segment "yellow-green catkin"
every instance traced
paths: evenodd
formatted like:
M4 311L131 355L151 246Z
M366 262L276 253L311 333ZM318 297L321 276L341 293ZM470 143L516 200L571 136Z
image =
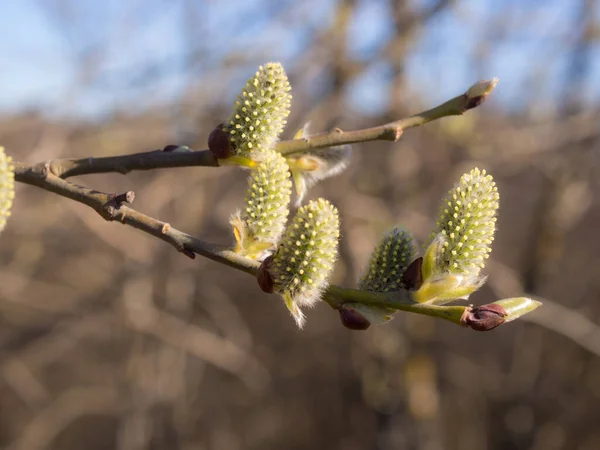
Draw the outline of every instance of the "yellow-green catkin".
M432 301L440 303L466 297L481 286L485 280L480 274L490 253L496 226L496 215L499 205L499 195L493 178L483 170L475 168L461 177L459 181L449 192L442 203L435 228L424 256L422 268L423 284L415 296L417 301L427 302Z
M256 169L252 170L248 178L248 188L246 192L244 209L233 216L230 222L233 227L236 240L236 252L254 259L259 259L264 252L276 246L284 230L288 215L291 196L291 182L289 169L284 156L273 150L268 150L264 154L261 162Z
M300 328L304 325L305 319L300 306L313 306L321 297L322 292L326 288L338 254L339 224L338 210L328 201L321 198L310 202L299 209L291 224L287 228L277 251L274 256L269 268L273 282L273 291L281 295L284 299L286 305Z
M396 291L403 288L402 278L406 269L415 258L414 240L410 233L404 229L399 227L394 227L383 235L379 242L372 252L369 262L359 283L359 290L375 292L387 292Z
M291 88L286 74L281 64L271 62L259 67L254 77L248 80L244 88L235 103L233 112L229 120L225 125L225 129L229 134L232 150L236 156L240 156L254 160L260 160L263 152L273 148L285 126L290 111L291 99Z
M11 157L6 155L4 147L0 147L0 232L6 227L7 220L10 216L10 211L12 206L15 193L14 186L14 168Z
M440 270L465 275L478 276L488 257L494 237L496 222L496 215L499 205L499 196L496 185L491 175L487 174L485 170L475 168L461 177L459 181L448 194L444 200L439 212L436 228L432 234L432 240L439 234L443 235L444 241L440 249L439 260Z

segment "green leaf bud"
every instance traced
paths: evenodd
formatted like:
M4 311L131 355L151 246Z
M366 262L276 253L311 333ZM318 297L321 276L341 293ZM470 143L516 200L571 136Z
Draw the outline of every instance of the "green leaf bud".
M0 147L0 232L5 228L7 220L11 213L10 211L12 206L15 193L14 186L14 168L11 157L6 155L4 147Z
M263 252L276 246L284 230L289 212L289 206L291 195L291 183L289 170L285 158L276 151L270 150L264 153L261 164L251 171L248 180L248 188L246 192L244 209L233 216L230 222L233 228L236 241L236 252L245 256L259 260Z
M229 133L229 139L231 143L231 150L235 155L254 160L260 160L263 153L273 148L286 123L286 119L290 112L291 96L290 92L291 88L286 74L280 63L267 63L264 67L260 66L254 77L250 78L235 103L233 112L224 129Z
M273 291L282 295L287 306L299 327L303 326L305 320L300 306L313 306L321 297L322 292L326 288L338 254L339 224L338 210L328 201L320 198L300 208L293 220L286 230L277 251L274 255L269 267L270 276L273 282Z
M491 304L494 305L500 305L506 312L505 322L509 322L533 311L542 305L541 302L525 297L518 297L514 298L510 298L496 301Z

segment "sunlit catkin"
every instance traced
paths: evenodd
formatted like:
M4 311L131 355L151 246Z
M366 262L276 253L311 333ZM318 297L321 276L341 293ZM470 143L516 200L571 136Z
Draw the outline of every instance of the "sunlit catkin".
M233 112L229 120L225 125L225 130L229 135L232 150L235 155L259 161L266 150L272 149L283 129L290 111L291 97L290 92L291 88L286 73L280 63L268 63L260 67L255 75L249 79L235 103Z
M467 297L471 293L480 287L484 280L480 273L490 252L494 237L499 198L496 185L491 176L486 171L475 168L461 177L459 181L449 192L445 198L440 209L437 222L423 260L422 272L424 284L416 295L418 301L428 301L434 297L441 301Z
M323 199L319 199L311 202L299 209L292 222L285 232L277 252L274 256L269 268L270 275L273 282L273 291L283 296L285 303L299 327L303 327L305 319L300 307L313 305L320 299L322 292L326 288L338 254L339 224L338 210L328 201Z
M244 209L233 216L230 223L233 227L236 240L236 252L254 259L258 259L264 251L276 246L284 230L289 212L289 206L291 195L291 182L289 169L285 159L282 155L272 150L268 150L264 154L261 162L255 169L250 172L245 199Z
M467 275L477 276L484 266L490 252L495 233L496 215L499 204L499 196L496 185L491 175L486 174L485 170L481 171L476 168L462 176L458 182L445 198L439 212L438 219L432 239L440 233L445 240L440 249L439 260L440 270Z

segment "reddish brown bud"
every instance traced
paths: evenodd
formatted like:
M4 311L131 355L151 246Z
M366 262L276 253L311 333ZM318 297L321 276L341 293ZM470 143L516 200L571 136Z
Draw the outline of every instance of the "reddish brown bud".
M208 145L209 149L217 159L226 159L234 154L232 150L231 145L229 133L225 130L224 126L221 122L210 134L208 140Z
M474 330L479 331L489 331L501 325L505 322L507 314L506 310L500 305L494 303L475 307L467 307L461 318L461 324Z
M180 147L177 145L172 144L168 145L163 148L163 152L172 152L176 150L176 149Z
M345 305L341 305L339 309L340 318L343 325L347 328L353 330L365 330L369 328L371 324L366 318L355 309L349 306Z
M478 82L471 86L465 94L465 111L476 107L483 103L493 90L498 82L498 78L493 78L490 80L483 80Z
M480 96L473 97L471 98L467 98L466 104L465 107L466 110L472 109L480 105L484 102L487 97L487 96L482 95Z
M273 259L273 255L266 257L261 264L258 270L257 277L258 285L264 292L269 293L274 293L274 283L272 275L269 269L271 263Z
M419 257L412 262L407 268L404 273L402 279L404 286L407 290L416 291L421 287L422 283L422 269L423 257Z

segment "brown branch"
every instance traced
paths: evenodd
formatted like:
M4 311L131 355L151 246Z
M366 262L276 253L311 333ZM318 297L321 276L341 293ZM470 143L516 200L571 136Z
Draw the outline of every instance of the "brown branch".
M165 241L190 258L194 258L196 254L256 276L259 264L255 261L238 255L227 247L204 242L174 228L168 224L137 211L126 205L133 202L135 195L132 191L120 194L109 194L70 183L66 178L84 174L115 172L126 173L132 170L147 170L159 168L201 166L218 166L218 162L209 150L192 151L187 148L169 145L162 150L114 157L71 159L60 159L32 165L15 162L15 179L87 205L108 221L118 221ZM434 120L451 115L459 115L481 104L490 93L498 80L478 82L464 94L454 98L435 108L410 117L376 127L361 130L345 132L339 129L309 137L279 143L276 149L285 155L345 144L382 140L398 140L405 129L422 125ZM339 309L344 302L356 302L376 306L383 306L405 311L442 318L459 325L465 325L461 322L465 306L442 307L424 304L415 304L407 293L391 295L359 291L330 286L323 298L332 308Z
M81 175L114 172L125 174L134 170L150 170L162 168L190 167L195 166L218 167L217 161L210 151L206 150L198 151L192 151L184 147L179 147L183 151L177 151L168 146L164 149L119 156L75 159L59 159L48 162L48 170L53 174L64 179L75 176Z
M172 227L168 223L160 221L135 210L117 200L133 200L134 195L133 191L117 195L97 191L83 187L62 179L50 172L47 164L33 166L19 174L19 181L33 185L84 204L92 208L108 221L118 221L165 241L187 256L193 258L197 254L247 273L256 276L259 265L256 261L240 256L227 247L208 243L195 238ZM405 295L391 296L384 294L365 292L331 286L323 298L332 308L337 309L345 302L356 302L378 306L384 306L415 313L439 317L460 325L460 318L465 306L441 307L414 303Z
M406 129L419 126L444 117L463 114L467 111L480 105L491 92L498 80L478 82L466 92L434 108L409 117L375 127L360 130L346 131L336 128L331 131L299 139L280 141L275 149L285 155L312 151L328 147L381 140L386 141L397 141ZM92 157L77 159L58 159L43 163L41 167L15 162L15 176L17 181L24 181L23 174L31 170L38 171L47 170L49 174L64 179L80 175L116 172L125 174L134 170L150 170L162 168L190 167L194 166L219 167L218 161L209 150L193 151L186 147L168 145L164 149L119 156L103 157Z
M105 193L80 186L60 178L51 172L47 164L31 166L19 172L15 169L18 181L38 187L84 204L92 208L107 221L117 221L123 224L133 227L169 243L179 251L192 258L197 254L249 273L254 274L257 268L257 263L234 253L227 247L207 243L171 227L170 224L150 217L124 204L128 200L133 201L134 193L130 192L118 195Z

